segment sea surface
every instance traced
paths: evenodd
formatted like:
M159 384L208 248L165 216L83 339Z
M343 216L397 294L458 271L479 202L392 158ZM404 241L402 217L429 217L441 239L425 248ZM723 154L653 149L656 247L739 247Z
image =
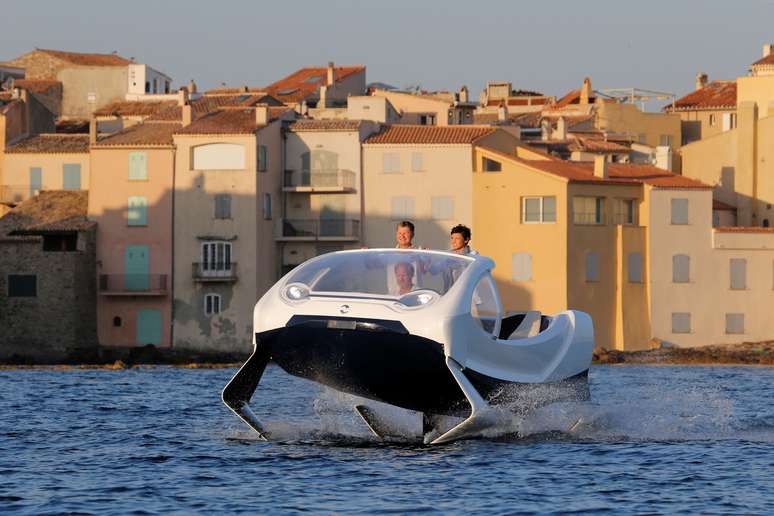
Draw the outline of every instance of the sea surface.
M155 368L123 370L0 370L0 512L35 514L187 514L323 512L568 513L604 511L615 513L774 513L774 368L735 367L597 366L590 371L592 403L551 406L524 417L514 417L507 427L484 438L441 446L424 446L415 441L379 443L350 410L352 399L290 376L270 365L251 404L276 439L263 443L219 401L220 391L236 370Z

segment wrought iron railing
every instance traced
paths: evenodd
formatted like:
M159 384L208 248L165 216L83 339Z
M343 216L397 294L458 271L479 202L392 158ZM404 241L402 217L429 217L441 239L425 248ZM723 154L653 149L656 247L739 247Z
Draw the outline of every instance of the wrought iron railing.
M342 188L351 189L355 188L355 173L349 170L335 169L318 169L310 171L302 170L285 170L283 187L297 187Z
M237 281L237 262L215 262L196 262L192 263L192 276L194 280L203 282L210 281L214 282L219 281Z
M356 239L360 237L360 220L340 218L342 219L280 219L277 233L278 237L287 238L335 238Z
M168 287L167 274L101 274L99 277L99 289L102 294L152 294L161 295L166 294Z

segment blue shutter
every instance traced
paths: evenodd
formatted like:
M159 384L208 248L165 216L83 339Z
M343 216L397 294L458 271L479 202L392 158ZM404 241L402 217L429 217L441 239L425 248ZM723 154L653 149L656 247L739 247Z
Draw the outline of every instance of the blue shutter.
M63 164L63 190L81 190L81 164Z
M147 226L147 201L145 197L141 196L133 196L128 198L127 226Z
M157 309L140 309L137 314L136 331L136 344L141 345L152 344L157 346L161 344L162 324L162 320L161 311Z
M129 173L128 180L148 180L147 169L147 154L144 152L131 152L128 154L129 164Z
M29 185L30 183L30 197L37 195L42 188L42 169L39 167L32 167L29 172L30 176Z
M125 289L132 291L144 291L149 289L149 250L148 246L141 245L137 246L127 246L125 249L125 260L124 264L125 282Z

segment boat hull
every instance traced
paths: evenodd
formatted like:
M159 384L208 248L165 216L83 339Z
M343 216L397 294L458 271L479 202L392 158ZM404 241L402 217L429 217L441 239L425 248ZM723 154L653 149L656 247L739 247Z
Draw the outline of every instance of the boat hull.
M256 354L268 357L289 374L308 379L342 392L429 414L465 416L470 415L470 405L446 363L443 345L435 341L409 333L399 322L332 317L296 316L284 327L256 334ZM506 404L517 410L532 408L557 401L588 399L587 370L570 378L548 384L535 384L506 381L485 375L468 368L463 373L480 394L493 405ZM536 396L530 394L541 388L543 392Z

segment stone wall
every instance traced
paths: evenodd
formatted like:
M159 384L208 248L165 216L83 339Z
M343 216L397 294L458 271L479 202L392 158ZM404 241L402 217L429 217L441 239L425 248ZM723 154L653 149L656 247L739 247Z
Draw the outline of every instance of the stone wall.
M67 357L73 350L96 347L96 287L95 236L94 231L78 233L78 252L44 252L41 238L0 240L0 329L0 361L14 356L36 361L57 361ZM8 297L8 274L37 274L37 297Z

